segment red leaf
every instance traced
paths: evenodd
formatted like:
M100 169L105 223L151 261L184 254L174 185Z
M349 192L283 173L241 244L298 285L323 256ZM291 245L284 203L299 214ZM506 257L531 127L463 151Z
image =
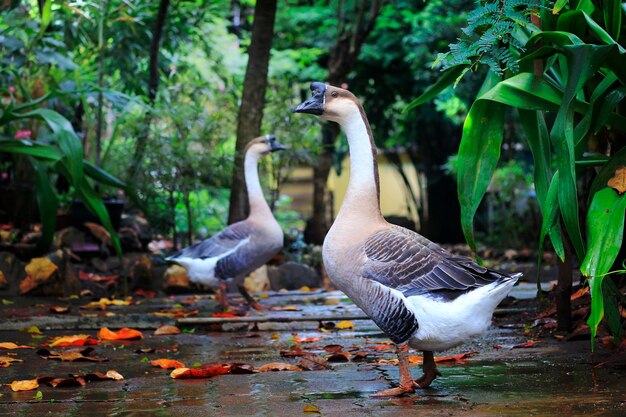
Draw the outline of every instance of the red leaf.
M178 361L169 359L159 359L155 360L152 360L151 363L152 366L159 367L165 369L173 369L184 368L185 366L184 364Z
M171 372L170 376L175 379L203 378L207 378L219 375L227 374L230 370L231 367L228 365L223 365L219 364L217 365L198 368L181 368L175 369Z
M137 339L144 338L141 332L137 330L129 328L123 328L116 332L114 332L105 327L100 329L98 337L103 340L124 340Z

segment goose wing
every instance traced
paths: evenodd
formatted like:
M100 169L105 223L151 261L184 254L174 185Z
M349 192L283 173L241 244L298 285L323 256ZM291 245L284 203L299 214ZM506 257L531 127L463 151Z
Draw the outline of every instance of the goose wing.
M181 257L196 258L203 259L220 256L236 250L240 246L248 241L253 231L252 225L246 220L232 224L223 230L210 238L190 246L173 255L168 259L175 259Z
M363 272L363 276L378 282L384 286L398 290L406 296L428 293L438 293L452 297L459 295L470 289L486 285L506 276L478 265L468 258L453 255L434 243L414 232L397 226L392 226L372 235L365 243L365 251L367 258Z

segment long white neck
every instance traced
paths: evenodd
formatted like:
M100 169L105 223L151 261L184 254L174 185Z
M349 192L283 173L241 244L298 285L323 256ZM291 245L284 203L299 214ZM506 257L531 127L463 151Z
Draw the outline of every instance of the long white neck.
M383 220L380 210L378 169L376 151L368 122L363 111L355 103L355 110L339 121L347 136L350 154L350 178L346 194L338 216L366 218L373 220Z
M253 152L249 152L245 154L244 167L244 172L250 207L250 216L268 214L271 216L271 211L264 197L262 188L260 184L258 173L258 161L261 156Z

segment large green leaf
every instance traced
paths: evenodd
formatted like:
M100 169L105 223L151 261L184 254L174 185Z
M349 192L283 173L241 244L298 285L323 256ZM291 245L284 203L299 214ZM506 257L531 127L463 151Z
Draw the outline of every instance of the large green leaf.
M56 217L59 204L59 200L54 188L50 181L49 170L44 164L31 157L30 160L35 172L35 182L37 190L36 199L38 206L40 218L42 225L42 237L39 243L38 248L42 251L48 251L53 240L56 222Z
M608 0L603 2L603 6L604 22L608 32L613 39L619 39L621 27L622 17L622 0Z
M588 322L592 332L592 341L595 336L597 327L604 315L604 302L602 292L602 281L615 261L622 245L624 226L624 217L626 213L626 195L619 195L613 188L606 187L596 193L592 200L587 217L588 243L589 241L588 252L581 265L581 272L586 276L591 278L590 286L592 298L591 312Z
M488 186L499 160L503 135L504 113L504 107L498 103L485 100L477 100L472 106L464 123L462 138L458 154L458 193L461 210L461 223L464 235L470 247L475 251L476 247L473 228L473 218Z
M455 83L458 78L468 69L468 65L457 65L443 72L441 76L433 85L429 87L418 97L406 106L403 112L407 112L416 107L433 99L446 88Z
M0 140L0 153L6 153L27 155L46 160L57 161L63 157L63 153L58 148L53 146L40 144L35 142L15 140Z
M555 152L557 166L560 173L559 180L559 193L558 198L561 213L566 230L579 259L583 259L585 255L585 249L580 228L575 162L574 125L575 98L585 84L595 73L604 61L611 47L604 45L584 45L572 45L563 47L563 54L566 60L568 76L562 102L550 134L551 139Z

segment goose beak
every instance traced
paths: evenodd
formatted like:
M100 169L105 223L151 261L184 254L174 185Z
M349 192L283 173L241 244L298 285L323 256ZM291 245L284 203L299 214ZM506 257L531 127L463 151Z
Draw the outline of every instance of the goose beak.
M311 97L293 109L293 112L300 113L304 113L316 115L321 115L324 111L325 98L326 84L319 82L312 82L310 88L312 92L312 97Z
M270 152L274 152L284 150L288 149L287 148L286 146L276 141L276 139L275 135L269 134L271 135L267 135L267 137L270 143Z

